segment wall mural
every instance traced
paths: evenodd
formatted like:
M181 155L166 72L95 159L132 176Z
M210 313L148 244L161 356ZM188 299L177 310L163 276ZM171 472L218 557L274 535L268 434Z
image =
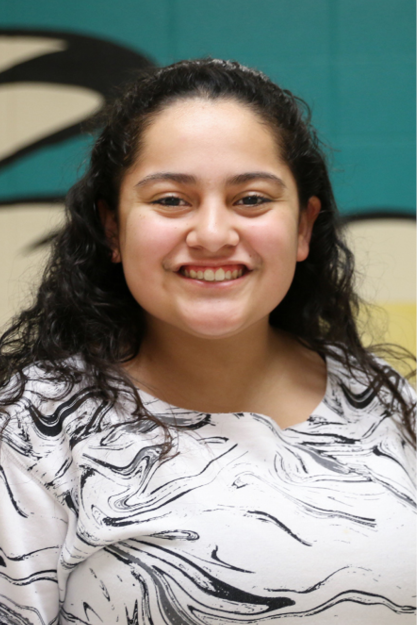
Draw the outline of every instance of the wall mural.
M38 282L50 240L62 220L65 193L79 175L92 138L86 130L87 122L117 93L117 89L137 71L153 64L147 55L105 40L62 31L2 29L0 33L0 256L0 288L3 295L0 304L0 326L27 302L31 292ZM415 350L415 221L410 214L395 209L378 211L376 207L346 215L346 233L357 256L360 292L368 301L380 303L379 324L374 325L374 338L394 340Z
M117 92L118 88L130 78L134 72L153 64L146 56L111 42L72 33L35 30L0 30L0 109L1 113L0 170L0 288L3 295L0 306L0 324L4 324L27 300L33 284L37 283L47 251L47 245L62 220L64 199L67 189L76 180L83 157L87 155L90 138L86 130L87 124Z

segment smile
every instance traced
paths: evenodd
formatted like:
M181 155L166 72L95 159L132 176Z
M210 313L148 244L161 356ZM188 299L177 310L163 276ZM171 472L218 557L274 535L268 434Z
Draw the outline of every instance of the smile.
M238 266L234 265L235 266L215 267L195 267L191 268L190 266L185 267L181 267L180 272L185 277L208 282L220 282L228 280L234 280L241 277L246 272L246 268L242 265Z

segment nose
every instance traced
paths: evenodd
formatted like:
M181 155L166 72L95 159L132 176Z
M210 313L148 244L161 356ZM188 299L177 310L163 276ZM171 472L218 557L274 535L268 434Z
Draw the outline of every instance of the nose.
M239 242L240 238L235 221L236 215L222 202L218 200L212 200L206 202L200 206L194 215L192 224L185 240L189 246L195 248L203 248L209 252L214 253L226 247L235 247Z

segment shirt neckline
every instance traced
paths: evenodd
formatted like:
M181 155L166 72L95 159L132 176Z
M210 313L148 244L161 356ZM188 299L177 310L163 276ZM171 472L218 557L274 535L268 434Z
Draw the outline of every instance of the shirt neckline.
M197 416L204 415L210 415L214 417L229 417L238 414L243 416L248 415L263 418L270 422L282 432L296 428L305 425L311 416L320 411L321 407L325 405L326 401L330 396L332 387L332 378L334 375L334 370L337 363L330 355L323 355L326 366L326 385L324 394L321 400L307 418L303 421L284 428L279 425L277 421L270 416L262 413L245 411L233 412L210 412L205 412L179 407L160 399L141 389L137 389L145 404L150 404L157 403L158 407L158 414L168 414L173 415L181 413L185 414L189 417L193 415Z

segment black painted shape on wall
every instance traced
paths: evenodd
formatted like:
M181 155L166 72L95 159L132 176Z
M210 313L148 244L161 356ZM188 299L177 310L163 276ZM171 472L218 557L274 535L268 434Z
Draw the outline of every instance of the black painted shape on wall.
M18 29L0 29L0 36L15 37L36 37L58 39L67 44L65 49L44 54L11 67L0 73L0 85L21 82L27 82L71 85L91 89L101 94L107 102L115 96L118 88L129 80L138 71L154 66L151 60L140 53L109 41L62 31ZM0 161L0 167L4 167L24 156L42 147L60 142L83 133L83 125L87 120L60 130L13 153Z

